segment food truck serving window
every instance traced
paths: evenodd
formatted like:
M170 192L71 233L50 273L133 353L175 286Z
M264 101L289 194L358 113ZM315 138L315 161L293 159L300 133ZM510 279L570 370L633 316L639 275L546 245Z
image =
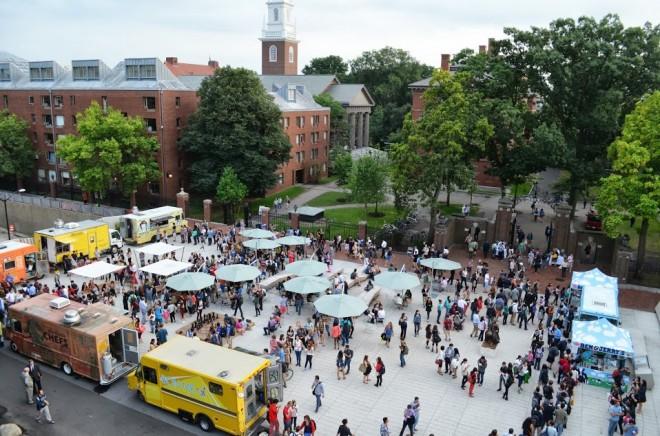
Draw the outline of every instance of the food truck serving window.
M157 373L155 369L149 367L143 366L142 369L144 380L151 383L156 384L157 384Z
M209 391L214 394L217 395L223 395L223 387L217 383L209 382Z
M12 328L15 332L20 333L22 332L22 326L20 321L18 320L13 320L12 323Z

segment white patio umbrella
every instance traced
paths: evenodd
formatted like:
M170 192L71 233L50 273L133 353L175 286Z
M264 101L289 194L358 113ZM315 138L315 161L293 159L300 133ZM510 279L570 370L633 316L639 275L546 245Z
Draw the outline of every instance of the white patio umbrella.
M420 260L421 265L433 269L446 271L457 270L462 268L461 264L457 262L442 258L428 258Z
M330 283L326 278L311 276L303 276L294 278L285 282L284 285L285 290L295 293L304 294L320 293L326 290L330 287Z
M334 295L324 295L314 302L316 309L322 314L338 318L353 317L361 315L367 308L367 304L359 298L345 294L338 294Z
M216 276L218 279L230 282L244 282L253 280L261 274L258 268L252 266L241 264L235 264L220 267L216 272Z
M400 290L411 289L420 286L421 284L417 276L403 272L397 272L385 271L376 275L374 279L374 283L379 286L395 290Z
M312 242L309 238L301 236L297 236L291 235L292 236L287 236L276 239L275 241L282 245L290 246L301 245L308 245Z
M285 270L289 273L298 276L317 276L324 273L328 267L324 263L312 260L301 260L289 264L285 266Z
M252 239L243 242L243 246L256 250L271 250L276 248L280 246L280 244L272 239L263 239L259 238L257 239Z
M249 238L273 238L276 236L273 232L266 230L254 228L252 229L246 229L240 232L240 235Z

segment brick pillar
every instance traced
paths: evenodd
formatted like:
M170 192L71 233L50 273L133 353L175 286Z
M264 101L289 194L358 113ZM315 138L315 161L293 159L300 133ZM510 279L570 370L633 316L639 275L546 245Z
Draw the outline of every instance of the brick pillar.
M56 182L51 180L49 183L49 188L50 196L54 198L58 197L57 196L57 187Z
M451 244L449 239L448 228L448 219L441 216L438 220L435 231L433 243L435 244L436 249L441 249L446 246L450 246Z
M204 200L203 201L203 213L204 221L209 222L211 222L212 210L212 200L210 199L206 199Z
M181 188L180 192L176 194L176 201L177 207L181 208L183 211L184 216L188 216L189 208L189 194L185 192L183 188Z
M299 228L299 214L295 212L293 212L289 213L290 228L294 230Z
M611 269L611 273L618 278L620 282L626 282L627 280L629 268L633 253L629 247L617 247L614 254L613 261Z
M512 222L511 224L513 209L513 203L511 199L505 197L500 199L498 202L498 208L496 213L494 239L494 240L490 242L503 241L509 242L510 238Z
M260 213L261 223L262 227L267 228L269 228L269 212L270 208L268 207L262 206L260 209Z
M564 250L568 250L569 248L570 224L571 226L570 217L571 206L565 203L560 203L555 208L555 215L552 219L551 224L552 227L551 248L558 248Z
M366 240L367 236L367 221L359 221L358 224L358 240Z

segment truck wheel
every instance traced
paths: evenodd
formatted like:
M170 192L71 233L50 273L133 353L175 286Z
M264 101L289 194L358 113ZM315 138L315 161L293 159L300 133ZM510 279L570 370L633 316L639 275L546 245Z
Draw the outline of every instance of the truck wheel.
M212 424L210 420L207 416L203 415L198 415L197 420L197 422L199 426L203 431L208 432L212 429Z
M64 361L61 365L62 372L63 371L66 375L70 376L73 374L73 370L69 363L65 362Z
M11 343L10 341L10 349L14 352L18 353L18 347L16 343L12 341Z
M145 402L145 400L144 396L140 390L137 390L137 394L138 398L141 402Z
M113 254L117 254L118 250L119 249L115 246L111 246L110 251Z

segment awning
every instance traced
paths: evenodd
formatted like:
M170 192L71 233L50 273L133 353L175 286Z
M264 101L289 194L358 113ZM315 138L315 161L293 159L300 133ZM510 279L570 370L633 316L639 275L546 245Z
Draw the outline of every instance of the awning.
M576 288L580 287L583 288L592 287L609 288L618 290L617 278L609 276L605 274L597 268L591 269L593 270L582 272L573 272L571 284L571 287Z
M596 317L605 317L619 320L618 290L607 287L600 287L588 286L581 291L579 312L580 316L584 315L588 315Z
M160 276L170 276L180 272L184 271L193 266L191 263L177 261L169 259L165 259L149 265L148 265L139 269L144 272Z
M613 325L604 318L591 321L573 321L572 328L572 342L581 347L592 350L596 352L602 352L613 355L632 357L634 353L632 342L629 332Z
M108 275L123 269L127 266L123 265L115 265L108 263L104 261L99 261L77 268L70 270L69 273L77 276L94 279L100 277Z
M135 249L136 252L142 253L148 256L157 256L159 257L170 253L185 247L172 245L160 242L157 242Z

